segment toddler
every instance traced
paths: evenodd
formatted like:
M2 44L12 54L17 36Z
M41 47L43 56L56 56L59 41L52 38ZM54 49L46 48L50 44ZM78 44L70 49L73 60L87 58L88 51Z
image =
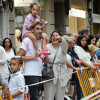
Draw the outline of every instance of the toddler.
M40 21L40 17L38 15L40 11L40 5L36 3L31 3L30 6L29 11L30 9L30 14L27 15L25 19L22 33L22 41L25 37L29 37L33 42L34 47L36 51L39 50L37 43L37 39L36 38L32 32L32 27L33 27ZM42 43L42 50L46 50L46 38L43 34L41 37L42 40L43 38ZM47 26L48 22L46 20L44 23L44 27Z
M13 100L24 100L24 90L23 86L25 86L25 81L23 76L21 72L20 73L20 68L22 65L23 64L22 59L20 56L16 56L12 58L11 59L10 63L11 71L14 73L10 75L12 76L11 77L9 82L9 86L10 92L12 96ZM22 88L17 88L20 87ZM17 89L12 89L15 88Z

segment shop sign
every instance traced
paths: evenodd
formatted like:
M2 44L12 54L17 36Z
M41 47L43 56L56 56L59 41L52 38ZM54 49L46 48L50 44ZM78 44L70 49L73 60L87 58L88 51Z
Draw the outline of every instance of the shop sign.
M29 4L35 1L33 0L14 0L14 6L17 7L23 7L31 5Z
M93 16L93 23L100 23L100 15L96 14L91 15Z
M70 11L69 9L69 16L77 17L82 18L86 18L86 11L78 9L73 8L72 7Z

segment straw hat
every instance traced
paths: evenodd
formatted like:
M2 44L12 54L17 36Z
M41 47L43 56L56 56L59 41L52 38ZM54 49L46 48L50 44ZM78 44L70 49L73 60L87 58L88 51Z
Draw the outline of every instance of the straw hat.
M89 52L94 52L98 50L98 47L94 46L96 45L90 44L92 45L88 45Z

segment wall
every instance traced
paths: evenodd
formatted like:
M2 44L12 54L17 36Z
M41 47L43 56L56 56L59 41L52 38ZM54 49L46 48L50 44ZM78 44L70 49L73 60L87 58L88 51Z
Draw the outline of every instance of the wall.
M14 28L15 30L15 24L14 26L15 22L14 19L15 19L14 15L15 15L14 9L12 13L10 12L9 7L7 4L5 8L2 7L4 6L0 7L0 23L1 21L0 26L0 39L2 42L4 38L9 37L11 38L14 48L15 46L15 33Z
M13 9L12 13L9 9L9 14L8 12L9 16L8 14L9 18L8 21L9 19L9 29L8 27L9 31L9 35L12 41L13 46L15 49L15 43L16 45L15 40L15 9Z
M71 5L72 5L83 8L87 8L87 0L71 0Z
M8 17L9 19L8 12L8 8L7 6L4 10L3 6L1 9L0 7L0 25L1 23L0 28L0 33L1 37L0 37L2 41L5 37L9 37L9 25L8 24L9 22Z
M45 0L46 6L46 18L48 22L48 26L46 28L46 32L49 37L51 33L53 33L51 32L55 30L55 24L54 11L54 0Z
M77 8L75 9L85 10L86 12L86 18L72 17L71 15L69 18L69 32L72 33L79 33L77 32L81 29L84 29L89 27L87 13L87 9L86 11L87 7L87 0L71 0L70 5L71 3L71 8Z
M62 34L65 34L66 26L68 26L69 20L68 22L69 18L68 15L65 15L65 9L64 0L46 0L46 18L49 23L49 25L47 27L47 35L48 33L49 37L53 30L54 31L56 29L60 28L62 32Z
M65 24L64 26L64 18L65 14L64 10L65 12L64 7L64 2L57 2L59 3L55 3L55 29L56 29L60 28L63 34L64 34L64 32L65 26L64 28Z

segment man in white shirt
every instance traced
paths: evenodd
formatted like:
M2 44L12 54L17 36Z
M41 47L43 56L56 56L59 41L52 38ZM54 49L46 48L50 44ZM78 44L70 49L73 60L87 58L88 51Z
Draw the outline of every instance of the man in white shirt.
M39 23L32 28L32 31L35 36L37 39L38 46L40 51L36 51L34 47L33 43L31 39L27 37L23 40L21 47L19 51L19 56L22 56L22 58L24 62L24 73L26 84L27 85L33 84L41 81L41 79L42 73L41 75L42 67L42 61L39 56L40 54L42 43L41 39L40 39L42 34L43 28L43 24L39 22ZM36 86L29 86L30 98L30 100L40 100L38 99L39 85L34 85Z

